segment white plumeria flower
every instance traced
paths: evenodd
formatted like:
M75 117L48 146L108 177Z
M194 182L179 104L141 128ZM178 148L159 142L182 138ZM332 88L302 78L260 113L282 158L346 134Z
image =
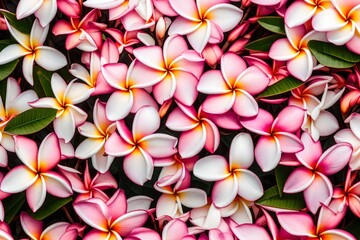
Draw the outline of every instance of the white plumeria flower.
M43 26L44 27L48 25L52 20L55 16L57 11L57 1L55 0L20 0L17 7L16 11L16 15L17 19L21 19L31 15L32 14L34 14L39 21L42 27Z
M55 132L59 138L64 139L65 143L69 142L74 135L76 127L84 123L88 115L80 108L75 105L88 99L93 91L93 89L89 89L87 85L82 83L75 82L76 79L73 80L67 85L60 75L53 73L51 80L51 87L54 94L56 98L50 97L45 97L38 100L29 104L33 107L38 108L50 108L57 109L56 119L53 121L54 127Z
M29 35L22 33L11 26L7 20L6 21L7 26L11 34L15 39L19 43L9 45L3 49L0 53L0 65L8 63L12 61L21 57L25 57L23 59L22 67L24 78L33 86L33 69L34 61L39 65L45 69L49 71L54 71L64 67L67 63L65 56L59 51L53 48L46 46L42 46L45 40L49 29L49 25L45 27L41 26L38 20L34 21L31 31Z

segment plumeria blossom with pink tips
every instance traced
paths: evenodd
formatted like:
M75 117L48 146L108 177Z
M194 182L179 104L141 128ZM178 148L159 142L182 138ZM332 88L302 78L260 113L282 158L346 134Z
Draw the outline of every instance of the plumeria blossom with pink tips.
M304 192L304 197L307 207L312 213L316 213L321 204L327 204L330 202L333 191L332 184L327 176L335 174L346 166L350 159L352 152L352 148L350 144L346 143L339 143L331 147L324 152L323 152L319 141L314 141L308 133L304 132L301 137L304 147L302 151L296 153L296 156L299 162L301 162L303 166L295 169L288 178L284 186L284 192L289 193Z
M33 212L37 211L42 205L44 203L47 192L55 196L63 198L70 196L72 194L72 190L68 180L58 173L52 170L59 163L61 155L60 150L59 141L55 133L51 133L44 138L39 148L33 140L20 136L15 137L15 152L23 164L16 167L6 174L1 184L0 188L3 192L12 193L22 192L22 191L26 190L26 195L29 206Z

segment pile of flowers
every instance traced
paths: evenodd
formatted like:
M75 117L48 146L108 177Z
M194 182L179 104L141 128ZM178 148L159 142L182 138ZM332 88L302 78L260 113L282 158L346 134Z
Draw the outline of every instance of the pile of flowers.
M129 239L200 240L334 239L345 240L360 239L360 113L360 0L101 0L10 0L0 2L0 239L11 239Z

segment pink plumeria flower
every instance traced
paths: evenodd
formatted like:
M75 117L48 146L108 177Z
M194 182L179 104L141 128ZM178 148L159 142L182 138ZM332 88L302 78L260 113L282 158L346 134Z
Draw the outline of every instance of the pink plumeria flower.
M352 145L353 151L349 164L350 169L354 171L356 170L360 170L360 150L359 152L360 146L360 114L358 113L354 113L346 120L348 120L350 124L350 128L346 128L341 130L334 135L334 140L335 138L336 143L348 143Z
M304 120L305 110L295 106L287 106L281 111L275 119L273 117L270 113L260 108L257 117L247 118L241 118L240 121L245 128L261 136L258 141L255 148L255 158L261 169L266 172L275 168L280 161L282 153L293 153L301 151L303 149L303 145L300 140L294 133L299 130Z
M80 172L72 168L66 167L67 166L58 165L60 172L70 181L73 191L79 193L78 197L73 201L75 202L92 198L99 198L105 202L110 199L104 191L111 188L115 189L118 188L118 184L112 174L108 171L104 173L97 172L97 173L92 179L89 170L88 161L86 164L83 176L83 181L79 176Z
M305 239L315 239L319 240L324 239L330 239L353 240L357 239L353 235L341 229L333 229L337 226L331 221L337 215L330 210L328 210L325 215L323 210L321 210L319 216L316 227L310 215L306 213L302 212L283 212L277 213L277 217L280 224L287 232L295 236L301 237ZM324 205L323 208L327 208Z
M88 13L80 20L78 17L74 18L70 18L70 22L61 19L57 21L52 29L53 35L62 35L66 34L67 36L65 43L66 50L69 50L75 47L83 51L87 52L91 52L96 50L101 47L102 41L102 35L101 30L105 30L106 26L105 24L96 23L99 13L96 8Z
M133 52L138 61L136 63L133 68L134 80L135 81L140 83L146 81L146 85L149 81L153 86L153 93L156 100L159 104L162 104L173 97L181 103L189 106L193 104L197 97L196 85L198 84L198 80L203 70L203 60L198 54L188 50L187 44L182 36L174 35L167 38L162 49L160 46L147 46L134 49ZM192 56L190 60L187 60L188 56Z
M233 140L230 147L229 162L223 157L219 155L212 155L202 158L196 162L193 171L194 175L199 178L206 181L216 181L212 191L212 199L216 207L224 207L229 205L235 198L238 195L249 201L254 201L260 198L263 194L263 188L260 180L254 173L247 169L251 166L254 160L254 149L251 137L248 133L239 133Z
M300 1L296 1L291 4L286 10L285 14L284 19L286 25L291 28L294 27L304 24L308 21L314 16L322 10L326 9L332 6L332 4L330 0L308 0L302 1L304 0Z
M112 121L120 120L125 118L130 112L135 113L142 107L148 105L154 107L156 110L158 107L155 101L149 94L146 88L153 86L149 82L145 84L133 80L137 77L134 77L132 69L136 63L135 59L130 65L128 70L127 64L121 63L114 63L104 64L102 72L105 79L109 85L116 89L111 95L108 100L106 106L106 114L108 119Z
M57 222L49 226L43 230L43 222L38 220L33 219L27 212L21 212L20 217L21 226L24 231L31 239L36 240L57 239L61 240L65 239L72 240L76 240L78 236L78 232L76 228L69 223L65 222Z
M177 239L186 240L196 240L196 238L194 235L190 234L187 226L185 222L179 219L173 219L164 226L162 233L162 239L165 240L173 240Z
M76 127L84 123L88 115L81 109L74 105L84 101L89 98L93 90L88 88L87 84L79 83L75 82L76 79L73 80L67 85L63 78L58 74L54 73L51 78L51 87L55 97L45 97L38 100L30 103L30 106L37 108L50 108L57 109L56 119L53 122L54 130L58 137L63 139L66 143L70 141L74 135Z
M269 78L262 70L255 66L247 67L246 62L239 56L233 53L225 53L221 59L221 70L211 70L204 73L201 77L197 87L198 91L209 95L203 103L203 111L215 114L222 114L227 112L231 109L240 116L245 117L252 117L258 114L258 105L253 96L260 93L268 86Z
M137 36L138 32L139 31L126 31L124 32L114 28L108 28L104 31L107 33L112 36L118 49L120 55L124 50L125 50L130 53L132 53L132 49L133 49L131 46L136 44L140 42L140 41Z
M86 122L80 126L78 128L79 133L87 138L77 146L75 153L75 157L81 159L86 159L91 157L93 166L96 170L102 173L108 171L114 159L115 156L105 155L105 151L104 147L107 140L116 129L116 123L111 121L107 119L105 112L105 103L97 99L93 111L93 115L94 123Z
M19 114L31 108L27 103L37 100L38 98L37 94L33 90L29 90L22 92L19 85L14 78L9 77L7 80L6 94L5 105L3 102L1 97L0 100L0 166L5 168L8 164L8 158L7 151L14 152L15 148L14 141L11 134L5 132L4 129L9 121L14 117Z
M212 153L216 151L220 143L220 134L218 129L216 125L210 120L204 116L201 106L197 113L193 106L189 107L178 103L178 107L173 110L169 115L165 124L169 129L182 132L179 139L179 153L183 158L187 158L192 157L199 153L203 148Z
M127 213L127 204L124 191L119 189L114 194L108 201L104 202L98 198L94 198L77 202L74 205L74 209L80 218L87 224L93 228L83 239L96 239L100 240L111 239L122 239L132 231L144 225L148 218L148 214L146 210L134 210ZM154 233L153 230L148 229L148 233L151 237Z
M304 149L296 154L298 161L302 163L303 166L295 169L290 175L286 181L284 187L284 193L295 193L303 191L306 204L308 209L314 214L317 212L322 203L326 205L330 202L333 192L333 188L331 182L327 176L335 174L346 166L350 159L352 152L352 148L350 144L346 143L338 143L329 148L323 153L320 141L314 141L308 133L304 132L300 138L304 145Z
M39 65L45 69L49 71L54 71L66 66L67 62L65 56L59 51L53 48L43 45L48 33L49 25L43 27L40 25L38 20L35 20L32 26L31 30L30 35L25 34L17 30L11 26L7 20L6 21L9 30L11 34L15 39L19 43L9 45L3 49L0 53L0 65L10 62L23 56L22 69L24 77L29 84L33 85L33 66L35 61Z
M151 179L154 167L153 158L163 158L171 156L177 152L176 146L177 142L177 138L163 133L155 133L160 126L160 118L156 109L150 106L144 106L138 110L133 120L132 131L130 131L126 125L124 120L117 121L117 129L119 133L115 132L109 137L105 144L105 152L110 155L115 156L125 156L123 164L124 171L131 181L139 185L143 185L146 181Z
M20 0L17 6L16 11L16 15L17 19L22 19L31 15L32 14L34 14L39 21L42 27L44 27L48 25L52 20L55 16L57 11L57 1L55 0L34 0L30 2L27 0Z
M311 40L327 41L325 34L313 30L311 31L307 31L306 26L302 25L296 27L290 28L285 25L285 30L287 38L277 39L272 45L269 51L269 57L275 60L282 61L287 61L287 67L289 72L295 77L303 81L305 81L311 76L313 69L316 65L316 62L306 44Z
M314 17L312 21L312 25L316 31L326 32L326 36L328 40L336 45L346 45L350 50L360 54L359 48L360 35L358 30L360 26L358 22L358 18L360 17L360 1L356 0L349 2L348 1L330 0L333 6L329 7L324 10L320 12Z
M175 0L168 0L173 10L179 15L170 26L169 31L169 35L175 34L186 35L189 42L193 49L200 53L201 53L208 43L216 44L223 40L223 33L232 30L240 21L243 15L242 10L235 6L230 4L228 0L201 1L202 0L188 0L180 2ZM228 16L225 18L221 16Z
M38 150L37 144L32 140L22 136L15 136L15 152L23 164L10 170L4 178L1 184L1 190L8 193L17 193L26 190L26 196L28 204L32 211L35 212L41 207L45 200L46 192L58 197L64 198L70 196L72 192L71 186L67 179L58 173L52 170L59 162L61 157L59 141L54 133L51 133L45 137Z

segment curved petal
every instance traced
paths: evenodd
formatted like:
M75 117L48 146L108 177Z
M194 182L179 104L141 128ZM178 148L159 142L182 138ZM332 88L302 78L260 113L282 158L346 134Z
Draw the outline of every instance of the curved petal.
M31 108L29 104L31 102L38 100L38 97L35 91L31 90L27 90L18 95L14 95L16 96L10 103L6 102L7 108L6 106L8 115L12 115L12 114L16 115L30 109Z
M287 9L285 13L284 20L287 26L290 28L304 24L306 22L312 18L315 13L317 9L317 6L312 5L305 2L298 1L293 3L287 8Z
M203 101L202 109L203 111L214 114L222 114L227 112L233 107L236 97L236 93L234 92L227 92L229 93L222 94L208 95L204 102Z
M67 65L67 61L65 56L59 51L53 48L46 46L41 46L36 48L35 55L35 62L39 65L45 69L49 71L54 71L59 69Z
M39 176L36 180L30 187L26 189L26 196L28 204L30 208L33 212L36 212L43 204L45 200L46 196L46 186L45 181L43 177Z
M252 139L249 133L238 133L234 138L231 143L229 156L230 168L231 170L240 169L245 169L249 168L252 164L254 160L254 147Z
M304 167L300 167L291 172L285 183L283 191L286 193L295 193L304 191L313 182L315 178L315 174L310 170Z
M47 227L43 232L40 239L47 239L45 238L52 239L60 239L65 233L67 229L70 225L70 223L64 222L57 222ZM76 235L77 235L76 233L75 237L76 239Z
M35 13L35 15L39 21L41 25L41 26L45 27L46 26L52 21L55 16L57 12L57 1L55 0L50 0L46 1L43 1L42 5L41 6Z
M275 137L269 136L261 136L255 148L255 157L256 161L262 170L262 171L267 172L275 168L278 164L280 160L281 156L281 149L279 141Z
M306 132L304 132L301 136L301 140L305 148L301 151L296 153L296 156L299 161L306 167L310 169L315 169L316 166L318 161L322 154L322 149L320 141L314 141L310 135Z
M172 98L174 95L176 88L176 80L174 75L172 72L168 72L168 74L159 82L153 87L153 94L155 99L158 103L162 105L166 101Z
M94 89L90 87L86 84L73 81L71 81L67 87L64 94L64 99L63 101L68 104L77 104L85 101L90 97L94 90Z
M250 131L260 135L270 135L271 129L274 119L272 115L268 112L260 108L259 107L258 113L255 117L245 118L240 118L240 122L244 127Z
M305 110L296 106L287 106L279 113L273 124L273 132L278 132L276 131L285 132L294 132L298 131L303 123L305 115ZM293 124L289 124L290 121Z
M43 140L39 147L38 156L38 171L43 172L45 172L53 168L59 163L61 156L61 152L59 140L55 134L53 133L49 133Z
M21 136L16 136L14 137L15 143L15 151L20 160L32 171L35 172L38 170L38 148L36 142L31 139Z
M193 188L188 188L177 192L177 196L178 196L181 202L181 204L187 207L192 208L196 208L201 207L207 204L207 195L205 191L201 189Z
M337 8L328 8L324 10L319 12L314 16L312 20L312 24L313 28L317 31L331 31L339 29L345 26L347 23L346 21L336 9Z
M315 235L315 231L316 229L312 219L308 214L301 212L279 212L281 213L277 213L277 217L280 224L285 230L286 231L291 234L297 236L301 236L316 237Z
M108 207L111 214L111 221L115 221L115 220L123 215L127 212L127 205L126 198L125 194L123 190L118 189L113 195L106 203L106 204Z
M157 110L158 110L158 106L156 102L152 96L144 89L138 88L133 88L132 91L134 99L133 108L132 106L131 113L135 113L141 108L145 106L151 107Z
M350 41L353 37L354 36L356 27L354 26L356 25L351 22L347 22L349 23L345 26L337 30L331 31L326 33L326 36L328 40L336 45L343 45Z
M217 4L209 8L206 12L204 17L219 26L220 28L223 32L227 32L233 29L240 21L243 15L243 11L241 10L237 7L233 5L223 3L225 4Z
M108 119L112 121L116 121L125 118L130 113L132 106L133 108L134 99L132 91L115 91L115 92L111 94L106 105L106 115Z
M282 61L286 61L294 58L299 54L298 50L293 47L287 38L284 38L277 40L272 44L270 49L269 52L269 57L275 60Z
M130 144L125 140L116 132L114 132L107 140L104 146L105 148L105 152L110 155L115 156L124 156L130 154L135 148L135 146L131 144Z
M239 239L248 240L270 240L272 239L264 228L250 223L244 223L246 224L242 224L232 229L232 230L237 238Z
M237 90L235 94L236 94L234 103L232 108L236 114L240 116L241 117L253 117L257 115L258 113L258 105L255 99L247 92L242 90Z
M238 184L238 194L243 198L249 201L254 201L260 198L263 194L264 193L262 185L260 180L257 175L250 171L245 169L239 169L235 171L235 172Z
M176 240L181 239L187 235L188 233L188 228L185 222L184 222L179 219L173 219L173 220L166 224L162 232L162 239L165 240Z
M13 44L6 46L0 53L0 65L2 65L10 62L26 55L30 54L30 52L19 44Z
M126 176L133 182L137 184L142 186L146 181L151 179L154 167L153 165L153 161L150 155L144 151L138 148L136 148L136 149L124 158L123 166Z
M198 153L204 148L206 141L206 129L201 125L197 125L194 129L184 132L181 133L179 140L178 148L179 152L183 159L184 158L188 158L194 156Z
M40 239L41 233L42 233L43 225L42 221L33 219L27 212L23 211L20 215L20 221L22 228L26 234L30 237L34 239Z
M206 21L201 23L201 25L192 32L191 32L187 34L187 38L190 44L193 48L193 49L199 53L201 53L207 44L210 38L211 30L211 24L210 24L207 19Z
M318 236L320 236L322 240L330 240L334 239L347 240L355 240L356 238L355 236L348 232L344 230L340 229L330 229L328 230L323 232Z
M46 188L47 192L53 195L62 198L64 198L69 196L73 194L71 187L70 182L66 180L63 176L55 172L49 171L51 172L43 173L40 175L43 177L46 184Z
M110 63L103 66L102 67L102 73L107 83L111 86L117 89L124 90L129 86L126 86L126 79L127 71L128 69L126 64L120 63Z
M335 145L334 145L326 150L322 155L319 160L316 166L316 170L326 175L332 175L338 172L345 167L348 163L351 157L352 153L352 148L350 144L346 143L339 143Z
M157 218L159 218L163 216L171 216L171 217L175 216L176 212L178 211L178 207L176 199L176 196L171 194L162 194L159 198L156 205L156 214Z
M176 81L176 88L174 94L174 98L185 105L190 106L194 103L198 95L197 87L198 81L198 80L193 73L188 72L184 71L173 71L173 74Z
M247 66L245 61L240 57L236 54L231 52L226 52L221 58L221 72L222 76L217 76L222 80L223 78L229 87L227 88L232 88L235 84L236 80L241 73L247 69ZM206 73L203 74L207 74L207 71Z
M222 73L218 70L209 70L204 73L200 78L197 86L197 90L200 92L207 94L223 94L227 93L231 90L226 81L222 76ZM235 80L236 78L238 76L235 76Z
M208 181L216 181L221 180L227 178L230 174L229 166L227 160L223 157L219 155L211 155L200 159L196 162L193 168L193 172L195 176L203 180Z
M206 136L205 145L204 144L205 149L211 153L214 153L217 149L220 143L220 134L218 129L216 125L211 121L207 119L202 119L202 127L205 128L206 132Z
M176 146L177 142L177 138L174 137L166 134L159 133L155 133L147 136L143 138L138 142L139 146L153 157L156 158L162 158L171 156L177 152Z
M139 140L140 140L144 137L149 135L152 134L157 131L160 125L160 118L158 113L156 109L150 106L144 106L138 110L134 118L133 123L133 127L132 132L134 139ZM146 122L146 124L142 123Z
M298 55L294 58L288 61L287 63L287 67L290 73L295 77L303 81L306 81L311 75L313 70L314 62L311 52L307 49L302 49Z
M274 134L279 142L280 143L281 151L285 153L295 153L300 151L304 148L302 143L300 139L295 135L287 132L276 132L278 133Z
M169 2L172 8L181 16L189 20L194 21L198 21L200 17L198 14L198 10L197 6L195 2L190 0L186 0L180 3L179 1L173 0L169 0Z
M129 234L131 231L144 225L148 218L148 214L147 211L143 210L134 210L123 215L114 221L111 227L111 228L121 236L125 236Z
M164 61L162 48L158 46L142 46L144 47L140 47L133 50L133 53L138 61L149 67L157 70L164 71L166 66L165 65L165 61Z
M33 67L35 59L35 54L28 54L23 58L22 69L25 80L31 85L35 84L34 83L33 74Z
M319 131L319 135L322 136L328 136L334 133L339 129L339 125L337 120L335 116L329 112L325 110L322 110L319 115L317 119L314 121L314 125L317 130Z
M20 0L16 9L16 15L17 19L21 19L31 15L32 14L38 10L43 3L43 1L41 0L33 0L29 1L25 0Z
M216 206L220 208L228 206L235 198L237 195L239 187L238 186L238 182L234 175L235 174L232 174L226 178L223 179L218 181L214 184L211 197L213 202Z
M87 224L92 227L98 230L106 232L108 231L108 220L109 214L108 209L106 205L101 199L93 198L94 199L76 202L73 207L78 216Z
M30 170L26 166L22 165L15 167L6 174L1 183L1 191L3 191L9 193L16 193L21 192L30 187L37 180L38 176L36 173Z
M55 132L58 137L64 139L66 143L70 141L74 135L76 126L75 125L75 120L69 108L66 108L60 116L53 121L54 129Z
M190 130L196 127L199 123L185 114L181 109L182 108L177 107L169 114L165 124L169 129L176 131L181 131L181 132Z

